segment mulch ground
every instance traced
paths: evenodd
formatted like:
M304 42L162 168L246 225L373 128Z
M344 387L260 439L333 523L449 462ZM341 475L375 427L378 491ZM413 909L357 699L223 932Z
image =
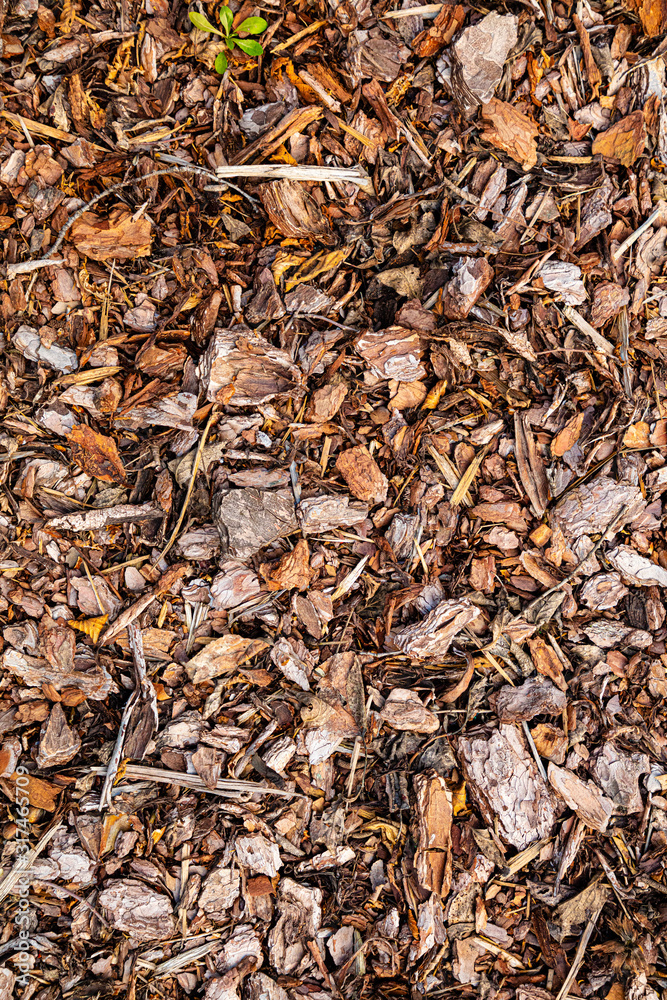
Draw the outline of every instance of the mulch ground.
M4 340L0 374L0 580L1 1000L127 996L128 1000L356 1000L467 997L483 1000L658 1000L667 996L667 626L667 551L661 497L667 489L667 145L665 0L507 2L505 6L357 0L186 5L165 0L21 0L0 10L0 307Z

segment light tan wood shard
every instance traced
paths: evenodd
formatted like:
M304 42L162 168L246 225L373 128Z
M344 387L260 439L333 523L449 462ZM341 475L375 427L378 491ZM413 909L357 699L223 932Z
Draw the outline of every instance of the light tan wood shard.
M559 796L579 817L586 825L601 832L605 831L612 813L614 804L612 800L606 797L592 781L585 782L570 771L550 763L548 770L548 776L551 786Z
M415 838L418 844L414 862L420 884L425 890L434 892L445 898L450 892L452 876L451 829L453 816L452 805L452 796L443 778L434 769L415 775L413 785L415 793Z

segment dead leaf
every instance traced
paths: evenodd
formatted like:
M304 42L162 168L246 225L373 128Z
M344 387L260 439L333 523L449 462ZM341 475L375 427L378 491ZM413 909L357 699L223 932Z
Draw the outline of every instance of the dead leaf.
M269 590L297 589L302 592L308 588L313 572L310 567L310 554L308 544L305 539L300 539L292 550L283 556L276 567L264 562L260 567L260 573L267 582Z
M542 675L547 677L551 680L563 691L567 691L567 684L563 676L563 665L554 650L541 638L536 638L528 641L532 659L538 672Z
M627 167L631 166L643 151L647 136L644 117L642 110L636 110L596 137L592 145L592 153L602 155L616 161Z
M125 470L119 454L116 443L112 438L105 436L94 431L85 424L77 424L66 437L72 448L72 460L92 477L102 481L116 483L126 483L126 477Z
M268 648L268 644L262 640L255 640L233 635L224 635L208 644L198 653L186 663L186 669L193 683L199 683L231 672L256 655Z
M39 809L43 809L48 812L54 812L57 806L57 801L62 789L47 782L33 775L24 775L21 779L21 783L17 786L18 775L14 773L10 778L0 780L0 786L7 797L13 802L18 802L20 795L27 795L30 805Z

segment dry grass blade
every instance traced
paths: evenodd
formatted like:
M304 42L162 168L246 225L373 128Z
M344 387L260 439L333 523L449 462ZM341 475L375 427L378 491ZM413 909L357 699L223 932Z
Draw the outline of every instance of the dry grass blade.
M42 835L34 847L20 857L14 864L10 870L5 873L0 884L0 902L13 892L18 883L30 870L34 862L40 855L44 849L63 826L63 818L57 817Z
M136 764L128 763L123 767L123 777L130 780L149 781L180 786L199 792L233 798L256 794L263 795L275 795L282 798L305 798L301 793L275 788L255 782L233 779L218 779L215 788L210 788L196 775ZM107 768L95 767L93 773L106 776Z
M458 506L463 503L465 498L470 496L469 489L485 457L489 451L491 446L491 442L485 446L481 450L470 463L458 483L452 495L450 502L453 506Z

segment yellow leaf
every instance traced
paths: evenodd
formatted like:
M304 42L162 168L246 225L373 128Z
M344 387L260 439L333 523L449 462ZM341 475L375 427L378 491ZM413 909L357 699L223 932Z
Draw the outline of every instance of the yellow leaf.
M275 260L271 266L271 270L276 284L279 284L283 276L289 269L302 265L305 258L296 254L291 254L284 251L278 251Z
M80 631L91 638L95 644L98 640L108 620L108 614L80 621L69 621L71 627Z
M367 824L363 828L363 832L380 832L382 838L387 844L393 848L398 839L399 833L399 828L388 821L378 819Z
M452 790L452 806L454 816L458 816L467 810L466 798L466 788L465 781L461 781L461 783Z
M284 163L290 165L297 165L296 159L289 153L284 144L281 144L271 157L271 162L275 162Z
M285 286L287 292L300 283L311 280L338 267L351 253L352 247L329 252L323 255L319 253L302 265L293 277L286 281Z
M442 396L446 390L447 386L447 382L445 380L441 380L436 383L433 389L430 390L421 408L430 410L435 408L439 403Z

